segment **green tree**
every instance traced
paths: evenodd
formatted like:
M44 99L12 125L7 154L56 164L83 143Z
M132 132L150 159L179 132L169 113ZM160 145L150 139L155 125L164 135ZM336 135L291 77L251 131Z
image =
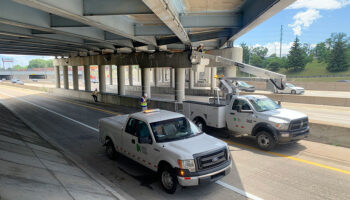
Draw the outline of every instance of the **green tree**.
M320 42L322 43L318 43L314 49L314 54L316 57L319 63L320 62L327 62L330 50L326 45L326 43L324 42Z
M291 48L287 57L288 57L288 61L286 67L289 70L294 72L298 72L304 70L306 63L306 56L305 49L303 49L298 38L297 36Z
M53 67L53 60L51 59L47 60L41 59L32 59L34 60L30 60L29 63L28 68L40 68Z
M327 65L327 70L330 72L338 72L345 71L347 70L349 65L346 61L346 57L345 54L347 46L347 42L346 35L345 33L335 33L337 34L332 34L330 39L329 39L331 46L332 44L331 49Z
M11 68L16 70L20 69L24 69L27 68L22 66L18 64L16 65L15 65Z
M262 58L259 56L255 54L252 54L250 58L250 63L251 65L263 68L265 68L266 64L264 58Z
M268 49L264 47L256 47L252 49L252 53L258 56L263 59L265 58L268 52Z
M269 70L277 72L278 71L282 68L285 68L286 62L286 58L284 57L280 58L278 57L274 54L273 54L268 58L266 60L267 65L266 63L267 70L268 68Z
M245 63L249 64L250 56L251 52L250 48L245 44L247 43L241 43L240 45L243 50L243 63Z

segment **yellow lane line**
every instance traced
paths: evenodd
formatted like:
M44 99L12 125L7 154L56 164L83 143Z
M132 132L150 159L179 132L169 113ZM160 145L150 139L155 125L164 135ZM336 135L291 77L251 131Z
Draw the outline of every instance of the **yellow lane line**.
M289 159L303 163L309 164L312 165L326 169L343 173L348 174L350 175L350 171L337 168L314 162L302 159L287 155L274 152L264 151L257 148L242 144L227 140L222 140L229 144L246 148L262 152L273 155L286 158Z
M287 155L274 152L264 151L257 148L242 144L227 140L222 140L229 144L246 148L266 153L268 154L286 158L289 159L303 163L319 167L330 170L339 172L350 175L350 171L337 168L314 162L302 159ZM114 112L103 109L98 108L77 103L52 97L48 97L48 96L43 94L39 94L39 95L44 97L53 99L77 105L89 108L94 110L98 110L104 112L115 115L121 115L118 113Z

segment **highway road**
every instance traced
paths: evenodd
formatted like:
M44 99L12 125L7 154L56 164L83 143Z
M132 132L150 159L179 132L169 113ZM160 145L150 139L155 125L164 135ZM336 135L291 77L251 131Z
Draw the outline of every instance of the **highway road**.
M230 146L231 154L233 158L233 165L232 172L221 180L215 183L199 187L181 188L173 195L169 195L162 191L153 173L125 157L121 157L116 161L107 160L103 149L98 142L98 119L105 117L133 112L136 109L118 106L108 106L100 104L92 104L59 97L51 96L40 92L0 85L0 101L17 115L23 118L66 150L73 154L88 166L94 169L111 181L115 186L121 188L136 199L278 199L350 199L350 149L307 141L300 141L299 143L279 146L272 152L266 152L256 149L253 140L238 138L229 140L224 139ZM207 132L218 137L224 136L220 131L214 130Z

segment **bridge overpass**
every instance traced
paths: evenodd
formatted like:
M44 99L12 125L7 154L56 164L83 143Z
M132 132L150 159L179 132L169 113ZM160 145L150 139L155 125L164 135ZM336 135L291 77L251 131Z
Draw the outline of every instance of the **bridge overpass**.
M187 0L87 0L64 0L60 1L46 0L1 0L0 15L0 54L21 54L48 55L56 57L55 62L57 82L56 87L60 89L60 67L63 74L63 88L69 89L68 76L68 66L72 66L73 82L73 90L79 90L78 75L78 66L84 66L85 90L91 91L89 65L98 65L99 77L99 89L101 93L106 92L105 65L117 65L118 95L125 95L124 83L126 66L139 65L141 72L142 86L144 93L151 95L150 86L151 73L156 84L160 67L171 67L170 73L171 81L176 88L175 100L180 102L184 99L186 68L190 69L192 65L188 59L190 50L202 43L208 53L224 56L238 61L242 61L242 49L233 47L234 40L286 7L296 0L234 0L230 1L222 0L207 1ZM224 70L225 76L235 76L236 69L232 66ZM191 87L195 76L193 71L189 70L187 74L190 80ZM216 65L210 64L212 68L210 74L216 74ZM212 79L212 88L217 87Z

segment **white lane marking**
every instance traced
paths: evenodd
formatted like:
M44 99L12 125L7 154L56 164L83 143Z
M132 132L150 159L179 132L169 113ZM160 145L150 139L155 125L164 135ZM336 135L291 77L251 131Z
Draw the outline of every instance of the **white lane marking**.
M63 118L70 120L79 124L85 127L95 131L98 132L99 130L95 128L83 123L66 116L51 110L36 104L23 99L21 99L17 97L7 94L0 92L0 94L2 94L16 99L20 101L25 102L32 105L47 111L55 114Z
M231 190L244 196L250 199L257 200L263 200L263 199L254 195L244 191L244 190L239 189L224 182L220 181L216 181L216 183L226 188Z
M61 114L36 104L14 96L0 92L0 94L2 94L16 99L20 101L25 102L32 105L45 110L49 112L53 113L64 118L75 122L81 125L97 132L99 131L99 130L83 123L73 119ZM216 183L224 187L242 195L248 198L255 200L264 200L254 195L237 188L226 183L221 181L216 181Z

